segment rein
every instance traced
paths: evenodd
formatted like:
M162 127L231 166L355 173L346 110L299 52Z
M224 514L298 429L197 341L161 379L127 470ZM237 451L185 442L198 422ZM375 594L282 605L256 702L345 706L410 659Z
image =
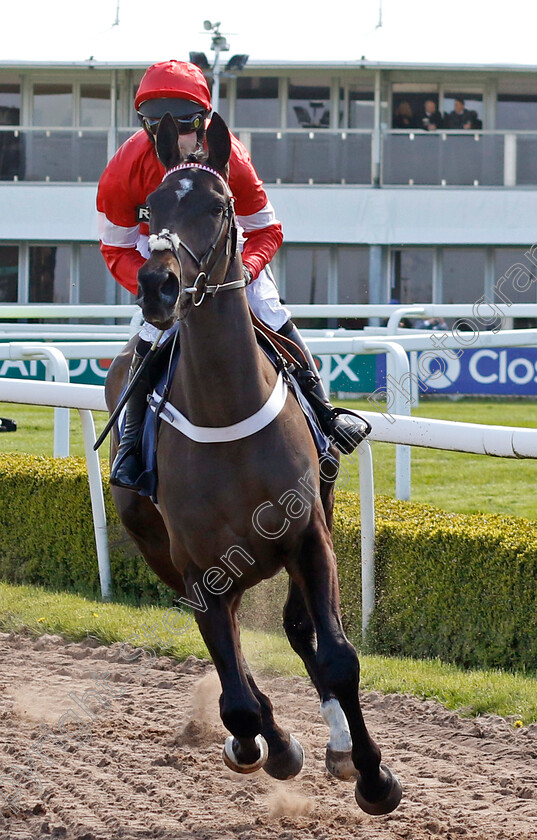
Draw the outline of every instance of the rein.
M229 199L218 233L204 255L200 258L195 254L188 244L181 240L178 234L170 232L167 228L162 229L159 233L150 235L148 243L150 251L161 250L171 250L180 267L180 275L182 275L182 265L179 251L181 247L187 252L197 265L199 271L193 285L181 290L192 295L194 307L200 306L208 293L214 297L219 290L231 290L245 287L248 283L245 278L226 283L226 279L235 259L237 240L237 233L234 214L234 200L228 185L224 178L215 170L203 164L193 163L184 163L170 169L163 175L163 181L170 175L180 170L197 169L207 172L217 178L224 186ZM222 283L208 284L212 274L222 257L228 258L228 263ZM227 227L222 247L218 252L217 248L227 222ZM200 294L199 300L194 298L196 294Z

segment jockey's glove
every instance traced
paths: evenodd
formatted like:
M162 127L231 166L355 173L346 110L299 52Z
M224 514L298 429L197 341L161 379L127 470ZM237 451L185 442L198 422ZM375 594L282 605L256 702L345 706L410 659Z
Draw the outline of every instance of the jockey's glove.
M253 278L251 270L245 265L243 265L243 276L247 286L251 284L252 283L254 278Z

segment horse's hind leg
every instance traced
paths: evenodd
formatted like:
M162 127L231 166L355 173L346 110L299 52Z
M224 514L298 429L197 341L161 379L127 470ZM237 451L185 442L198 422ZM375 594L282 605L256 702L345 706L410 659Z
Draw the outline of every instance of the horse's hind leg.
M217 670L222 688L220 699L220 713L223 724L231 733L225 744L223 757L227 766L239 773L251 773L262 767L268 758L268 746L261 734L263 726L261 705L253 692L244 669L236 610L241 596L228 594L217 596L202 590L198 581L189 575L187 583L187 593L189 598L199 603L202 592L203 605L195 611L198 626Z
M352 743L347 721L339 703L327 686L317 660L317 642L314 624L308 611L300 587L290 578L289 592L284 609L284 628L292 648L301 657L312 682L317 690L321 701L320 712L330 730L330 737L327 744L325 761L327 770L335 777L344 781L356 778L357 772L351 757Z
M318 508L314 513L309 533L305 537L300 558L287 569L301 589L313 621L317 639L316 659L323 685L337 698L348 722L352 740L352 760L359 774L356 786L356 799L361 808L370 814L385 814L395 809L399 803L402 791L398 781L381 761L380 750L367 731L360 707L358 692L359 682L359 665L356 652L344 634L340 616L336 561L328 531L322 514Z
M294 736L280 728L274 721L272 704L269 698L260 691L251 674L247 662L243 660L244 670L253 693L260 705L262 721L261 733L267 742L269 751L269 757L263 768L271 777L281 780L287 780L296 776L301 771L304 761L304 752L302 746Z
M352 742L347 721L338 701L330 692L325 684L317 662L317 642L315 629L299 586L290 578L289 594L284 609L284 627L291 646L301 658L312 681L318 692L321 702L320 712L330 731L330 736L327 744L325 761L327 770L336 778L347 781L356 778L357 772L351 757ZM336 483L339 475L341 457L339 451L332 445L329 451L320 461L320 497L324 512L328 532L332 533Z

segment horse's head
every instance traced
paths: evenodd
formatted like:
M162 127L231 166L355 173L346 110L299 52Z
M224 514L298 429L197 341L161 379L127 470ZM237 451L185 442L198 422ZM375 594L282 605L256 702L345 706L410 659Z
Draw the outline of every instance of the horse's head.
M145 319L160 329L169 328L179 316L181 310L192 302L199 303L207 290L230 279L230 267L235 263L236 237L232 195L227 183L227 169L231 148L229 131L223 120L215 113L207 130L208 154L202 162L194 159L181 160L178 144L178 133L173 118L168 114L162 118L158 131L156 145L158 155L166 170L162 183L148 198L150 213L150 257L138 273L139 300Z

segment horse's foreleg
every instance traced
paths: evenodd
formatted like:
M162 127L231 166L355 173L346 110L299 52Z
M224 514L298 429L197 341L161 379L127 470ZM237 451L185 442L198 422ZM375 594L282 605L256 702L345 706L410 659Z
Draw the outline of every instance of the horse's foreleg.
M257 686L244 659L243 665L251 690L260 704L262 721L262 728L261 732L268 745L269 757L263 769L271 776L280 780L285 780L295 777L301 771L304 761L304 751L298 740L288 732L280 728L274 721L272 702Z
M227 594L216 596L208 593L206 589L202 590L198 582L190 576L187 583L188 598L198 603L202 592L202 603L195 613L199 628L217 670L222 688L220 699L220 713L223 724L233 735L226 740L223 757L227 766L239 773L251 773L263 766L268 758L268 746L261 734L263 725L261 707L253 692L244 669L236 611L240 597Z
M401 788L397 780L386 766L381 764L380 750L367 731L360 707L358 692L359 682L359 664L355 649L346 638L341 624L336 560L323 516L316 512L308 534L305 538L299 560L288 570L301 589L314 624L317 640L316 660L322 679L322 683L338 701L348 722L352 741L352 761L359 775L356 785L356 799L361 808L371 814L385 814L397 807L401 797Z
M347 721L339 703L329 690L317 661L317 642L314 624L308 611L300 587L290 578L289 593L284 609L284 628L292 648L300 656L319 695L321 703L320 712L330 731L330 736L326 749L326 766L328 771L337 778L344 780L355 778L357 773L351 758L352 743Z

